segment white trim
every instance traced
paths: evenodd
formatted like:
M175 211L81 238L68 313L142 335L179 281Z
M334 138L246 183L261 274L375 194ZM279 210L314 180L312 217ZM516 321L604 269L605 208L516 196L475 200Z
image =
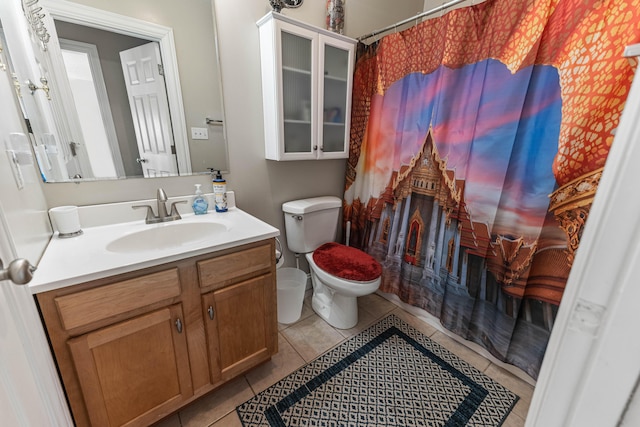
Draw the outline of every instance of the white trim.
M255 23L259 27L270 20L275 19L276 21L285 22L296 27L303 28L315 33L323 34L330 37L341 40L348 43L356 44L357 40L350 37L321 28L308 23L277 12L270 11Z
M630 45L625 48L623 55L625 57L631 57L640 56L640 43L638 44Z
M42 4L54 19L91 27L158 42L159 43L165 74L165 80L174 138L174 142L177 149L176 154L180 175L192 173L186 121L184 114L184 108L173 32L171 28L130 17L63 0L44 0Z
M216 18L215 1L211 1L211 5L214 19L213 18L214 34L215 56L216 65L218 64L219 79L218 80L218 88L220 96L221 115L220 118L223 123L222 130L225 148L225 159L226 170L221 170L221 173L229 173L230 171L228 142L227 121L224 106L225 105L224 98L223 81L222 70L220 66L221 62L220 57L220 51L218 33Z
M97 96L105 132L117 176L122 177L126 176L123 164L114 123L111 111L110 104L98 53L97 45L78 41L63 39L59 39L60 46L61 50L68 50L83 53L87 55L93 79L94 88Z
M640 176L640 147L637 143L640 139L640 77L637 71L629 94L581 240L550 339L526 422L526 427L562 427L585 426L614 427L618 424L640 373L640 343L633 328L640 323L640 311L637 307L640 290L637 283L640 267L640 198L635 197Z

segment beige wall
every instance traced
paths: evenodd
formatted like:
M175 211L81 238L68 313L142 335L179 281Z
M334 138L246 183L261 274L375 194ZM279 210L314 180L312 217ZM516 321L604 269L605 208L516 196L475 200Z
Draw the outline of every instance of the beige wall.
M346 160L277 162L264 160L264 149L259 41L256 22L271 9L267 0L213 0L217 20L229 151L230 173L226 175L229 189L235 191L239 207L283 231L282 203L292 199L324 195L343 196ZM190 194L195 182L208 183L207 176L147 179L94 183L70 184L44 184L49 205L103 203L153 197L156 188L162 186L169 195ZM345 12L345 35L356 37L396 22L422 10L423 0L392 2L384 0L347 0ZM194 126L193 117L198 115L202 100L196 93L214 82L204 80L201 71L187 65L197 56L206 54L207 50L197 50L203 40L212 45L212 34L181 34L181 28L174 28L188 126ZM168 26L161 13L164 6L169 8L168 15L177 14L178 5L209 3L203 0L185 2L161 1L153 8L143 8L128 0L109 0L109 10L120 13L127 10L140 18ZM284 14L317 26L324 26L326 0L306 0L300 8L282 10ZM89 6L99 7L103 0L76 0ZM293 258L288 255L286 265L293 265ZM193 46L182 43L185 39L193 41Z

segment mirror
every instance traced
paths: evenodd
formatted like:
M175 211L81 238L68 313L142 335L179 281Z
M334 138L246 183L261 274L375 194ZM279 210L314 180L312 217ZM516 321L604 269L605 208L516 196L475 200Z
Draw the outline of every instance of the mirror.
M32 91L22 86L21 97L23 108L32 125L34 148L44 181L53 182L171 176L208 172L208 167L228 171L228 166L220 73L213 6L211 2L196 2L187 9L168 1L142 0L131 2L90 1L92 5L100 5L100 9L65 0L23 0L26 15L29 7L42 7L39 19L50 35L45 44L42 39L35 43L37 26L30 29L35 61L41 75L30 77L29 81L38 83ZM33 103L41 110L34 114ZM155 22L139 19L147 16Z

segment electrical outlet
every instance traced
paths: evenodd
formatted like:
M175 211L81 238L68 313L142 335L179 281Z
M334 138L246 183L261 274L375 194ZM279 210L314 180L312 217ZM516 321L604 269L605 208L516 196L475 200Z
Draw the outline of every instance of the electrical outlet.
M206 128L200 128L192 127L191 130L191 136L193 140L204 140L208 139L208 129Z

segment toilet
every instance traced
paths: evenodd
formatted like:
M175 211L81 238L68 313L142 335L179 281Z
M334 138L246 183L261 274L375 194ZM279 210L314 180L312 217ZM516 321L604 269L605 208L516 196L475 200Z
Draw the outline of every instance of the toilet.
M357 297L371 294L380 287L382 267L375 259L361 250L334 242L337 229L342 200L331 195L285 202L282 206L285 219L286 240L289 250L297 254L304 254L309 264L313 288L312 309L329 324L339 329L348 329L354 327L358 321Z

